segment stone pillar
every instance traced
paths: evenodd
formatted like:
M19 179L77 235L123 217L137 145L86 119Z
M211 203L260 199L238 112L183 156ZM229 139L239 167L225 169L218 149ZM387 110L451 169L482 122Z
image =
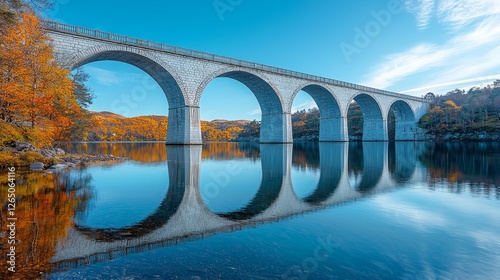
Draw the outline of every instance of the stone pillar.
M279 113L275 114L263 114L261 120L260 143L293 143L292 133L291 114L289 113Z
M395 140L398 141L411 141L416 140L418 132L417 133L417 128L416 124L412 121L397 121L396 119L395 136Z
M343 142L348 141L347 124L347 119L343 117L335 117L325 118L320 118L319 142Z
M385 119L370 118L366 118L364 119L363 128L363 141L388 141L387 120Z
M166 144L179 145L195 145L202 144L201 132L200 125L200 108L191 106L182 106L184 107L169 108L168 123L167 140Z

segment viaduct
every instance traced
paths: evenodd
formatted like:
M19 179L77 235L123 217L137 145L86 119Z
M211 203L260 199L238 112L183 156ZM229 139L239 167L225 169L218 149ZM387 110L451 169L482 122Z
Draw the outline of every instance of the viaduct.
M393 111L396 118L395 140L418 140L419 130L416 123L427 110L427 103L425 99L336 80L216 55L99 31L50 21L43 21L42 25L52 39L56 58L63 66L71 70L92 62L107 60L123 62L136 66L151 76L159 85L164 92L168 101L169 113L167 144L201 144L200 115L200 99L205 88L214 78L227 77L241 82L251 90L257 99L262 113L260 143L293 143L292 135L291 114L293 100L299 91L304 91L314 99L320 110L320 131L319 140L323 142L348 141L347 118L348 106L355 100L360 106L364 116L363 141L388 141L387 122L389 111Z

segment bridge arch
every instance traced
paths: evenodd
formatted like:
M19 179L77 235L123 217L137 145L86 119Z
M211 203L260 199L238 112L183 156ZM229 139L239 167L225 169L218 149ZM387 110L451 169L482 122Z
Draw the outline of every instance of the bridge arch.
M410 104L403 100L396 100L390 105L388 113L391 109L394 114L395 118L395 139L393 139L397 141L406 140L414 140L416 131L416 119L414 111Z
M345 143L341 142L323 142L321 143L316 143L315 147L319 152L317 156L319 159L319 179L314 190L306 196L300 197L295 188L294 179L292 175L292 188L296 198L310 205L320 205L332 196L339 186L344 168L344 149ZM312 151L306 151L309 156Z
M194 101L194 106L199 106L202 94L204 90L211 81L217 78L222 77L233 79L245 85L254 95L257 99L262 113L261 122L260 143L287 143L291 142L290 116L285 114L284 103L279 92L270 80L258 73L249 69L234 67L227 67L211 73L207 76L197 90Z
M347 139L345 131L345 120L342 116L339 103L336 96L328 89L318 84L308 82L299 86L293 93L288 104L288 110L291 111L293 102L297 94L302 90L311 96L317 105L320 113L319 141L346 141Z
M152 232L166 224L169 220L177 211L184 197L186 186L171 180L167 193L165 197L154 213L143 220L133 225L120 228L94 228L82 226L75 224L74 227L77 231L97 241L109 242L126 239L134 239L145 235ZM175 178L177 174L173 175L175 176L169 175L170 178ZM169 173L172 173L171 168L169 168Z
M185 88L181 80L176 74L170 66L165 63L160 59L149 52L127 46L111 45L101 45L88 48L81 51L67 61L66 66L71 70L92 62L102 61L106 60L122 62L135 66L145 72L155 80L163 91L167 99L169 107L173 108L185 106L186 100L184 96Z
M366 93L358 93L352 97L348 103L350 105L352 101L356 101L359 105L361 109L363 116L363 134L362 141L387 141L388 139L386 117L385 119L382 112L382 108L379 102L375 97L370 94ZM347 106L345 113L346 117L350 106Z
M283 188L286 175L288 171L287 162L289 156L287 146L268 144L262 144L260 147L261 162L262 178L261 183L257 192L250 202L245 206L235 211L224 213L214 213L218 216L229 220L236 221L248 220L264 212L272 206L279 197Z
M396 142L389 142L388 149L388 170L391 177L394 181L396 185L405 183L410 180L415 172L418 157L417 153L417 149L418 145L414 142L407 142L400 141Z
M378 184L382 177L385 159L384 156L385 149L384 147L385 143L377 142L349 142L348 161L348 174L350 186L360 193L366 193L371 191Z

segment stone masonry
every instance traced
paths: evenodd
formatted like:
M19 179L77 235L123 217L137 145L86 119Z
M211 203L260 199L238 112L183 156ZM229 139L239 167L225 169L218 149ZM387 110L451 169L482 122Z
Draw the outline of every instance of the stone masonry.
M44 21L42 24L52 39L57 61L70 70L95 61L112 60L131 64L143 70L156 81L165 93L169 108L169 116L167 144L201 144L200 115L200 100L205 87L216 77L227 77L241 82L251 90L257 99L262 111L260 143L292 143L291 109L294 98L299 91L304 90L314 99L320 110L320 141L348 141L347 120L347 111L350 103L354 100L359 104L364 116L363 141L388 141L387 124L387 117L391 107L396 117L396 140L418 140L419 132L416 123L421 116L426 113L428 102L424 99L297 72L186 49L54 22Z

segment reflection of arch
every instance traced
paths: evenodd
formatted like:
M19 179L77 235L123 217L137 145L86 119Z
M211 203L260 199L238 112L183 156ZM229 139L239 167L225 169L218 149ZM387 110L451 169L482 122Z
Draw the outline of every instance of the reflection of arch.
M262 113L261 122L260 143L283 143L291 141L286 124L287 120L284 112L283 103L277 89L273 86L271 82L256 72L246 69L242 69L230 67L211 74L199 87L195 97L194 106L199 106L202 93L208 84L214 79L220 77L230 78L240 82L250 89L257 99Z
M143 236L165 225L171 217L175 214L183 199L186 187L189 183L191 179L195 180L198 178L192 178L190 163L184 159L188 147L176 146L167 146L169 182L168 191L164 199L154 213L138 223L134 225L121 228L100 228L96 229L75 225L76 230L98 241L113 241L125 239L131 239Z
M368 192L377 185L383 173L384 155L384 143L376 142L362 142L364 143L357 142L349 143L348 164L348 173L362 173L361 179L358 185L353 187L360 192Z
M353 100L357 102L361 109L363 116L363 141L385 141L388 139L386 122L383 117L381 107L377 100L369 94L362 93L353 97L351 101ZM348 107L346 113L347 116Z
M277 199L280 193L287 170L287 165L288 149L287 145L282 145L262 144L260 147L262 170L262 181L258 192L248 205L241 209L233 212L225 213L216 213L220 216L232 220L247 220L263 212L271 206Z
M346 141L343 122L339 104L334 94L322 86L315 84L308 83L295 90L288 106L291 111L293 101L300 90L301 90L309 94L313 99L317 105L320 112L320 118L319 141Z
M344 164L344 143L319 143L320 165L320 176L317 188L315 190L312 194L305 198L304 201L313 204L318 204L329 198L334 192L338 186L341 178Z
M184 88L180 82L181 80L175 76L175 72L170 69L170 67L158 58L146 52L133 48L122 46L96 46L84 50L70 60L68 67L73 69L92 62L107 60L117 61L127 63L137 67L145 72L153 78L159 85L161 87L167 98L168 103L171 108L179 107L185 105L185 101L182 88Z
M412 177L416 167L417 155L417 149L414 142L390 142L388 152L388 168L392 178L398 183L405 183Z
M390 106L390 110L392 110L394 114L395 118L395 140L414 140L415 137L414 134L416 131L416 120L415 115L410 105L406 102L401 100L397 100Z

